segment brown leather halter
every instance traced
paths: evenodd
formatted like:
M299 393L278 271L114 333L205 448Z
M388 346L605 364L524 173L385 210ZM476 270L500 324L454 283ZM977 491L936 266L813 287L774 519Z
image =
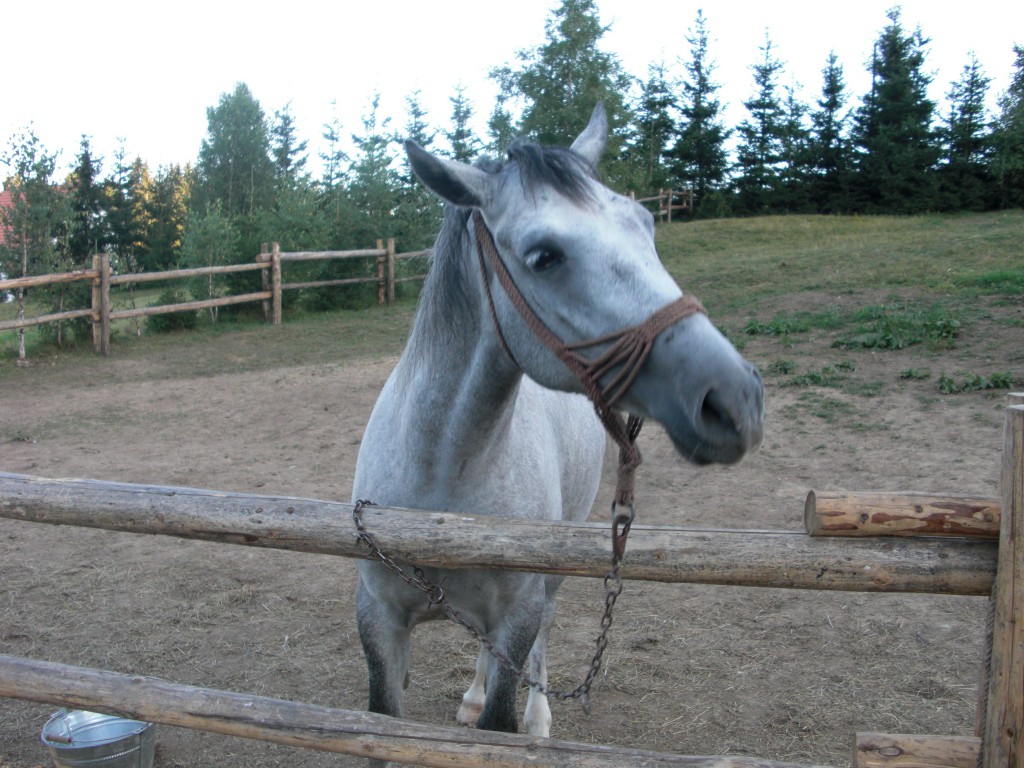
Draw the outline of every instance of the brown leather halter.
M508 297L535 335L560 359L582 384L606 430L619 446L620 452L615 504L628 508L633 502L636 469L643 460L635 442L643 423L642 419L631 414L627 422L613 407L630 387L650 353L657 336L667 328L682 319L697 313L706 314L705 308L695 297L685 294L655 312L640 324L596 338L566 345L548 328L528 303L518 288L498 252L491 234L479 210L474 210L472 216L477 245L477 253L491 315L503 347L513 361L521 368L509 348L499 323L487 276L486 263L490 265ZM583 356L579 351L602 344L609 344L609 348L592 360ZM599 380L610 375L610 380L602 387Z

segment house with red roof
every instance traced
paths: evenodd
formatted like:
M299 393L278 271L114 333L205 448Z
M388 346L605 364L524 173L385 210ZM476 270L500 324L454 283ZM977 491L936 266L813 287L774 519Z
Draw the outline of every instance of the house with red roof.
M13 206L13 198L12 193L8 190L0 190L0 212ZM4 245L6 241L5 235L6 233L6 228L2 222L2 215L0 215L0 246Z

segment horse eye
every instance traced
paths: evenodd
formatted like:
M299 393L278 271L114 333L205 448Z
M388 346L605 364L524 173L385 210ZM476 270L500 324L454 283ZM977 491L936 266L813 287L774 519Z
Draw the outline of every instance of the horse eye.
M530 268L536 272L543 272L559 264L564 260L564 256L559 252L552 250L542 249L532 252L527 258L527 263Z

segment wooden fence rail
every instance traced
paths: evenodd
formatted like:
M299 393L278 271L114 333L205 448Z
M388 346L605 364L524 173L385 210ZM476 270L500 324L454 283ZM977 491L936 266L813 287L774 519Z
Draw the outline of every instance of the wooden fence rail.
M253 263L140 273L113 274L108 253L94 256L93 268L63 273L0 280L0 293L36 287L87 281L92 285L91 307L0 321L0 331L15 330L87 317L92 321L94 350L105 356L109 354L111 321L212 308L263 301L265 316L270 323L279 324L282 318L282 291L372 283L378 286L378 304L394 304L396 284L424 279L424 273L396 278L396 261L430 256L430 250L396 253L394 239L377 242L377 248L345 251L301 252L281 252L277 244L265 244ZM111 287L150 282L188 279L206 276L242 273L261 271L262 291L163 305L114 310L110 298ZM285 283L281 275L282 264L316 260L349 259L375 259L376 276L369 277Z
M583 744L539 737L423 724L365 712L342 710L272 698L176 684L155 678L0 655L0 696L61 706L107 712L146 721L318 750L441 768L566 768L620 768L625 765L652 768L797 768L788 764L750 757L677 755L620 747Z
M813 538L797 531L706 530L636 524L631 529L628 558L622 564L623 577L664 582L870 592L915 592L966 595L988 595L995 574L997 545L995 541L951 539L857 539ZM357 538L350 505L340 502L90 480L50 479L0 472L0 517L33 522L90 527L350 557L369 557L367 549ZM399 561L446 568L490 568L602 578L607 572L611 549L609 527L603 523L537 521L367 506L363 518L381 547Z

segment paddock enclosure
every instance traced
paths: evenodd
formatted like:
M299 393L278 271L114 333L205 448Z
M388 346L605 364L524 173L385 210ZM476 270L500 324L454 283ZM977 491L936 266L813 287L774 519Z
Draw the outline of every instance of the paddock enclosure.
M854 731L972 736L987 602L974 585L964 594L884 594L728 586L628 580L617 613L605 668L594 689L594 711L588 717L572 704L553 705L555 739L661 752L745 756L802 764L847 765ZM364 670L352 612L354 569L350 561L313 552L285 552L190 540L0 520L0 654L118 672L129 690L140 675L248 695L355 711L365 706ZM94 367L64 371L62 362L1 373L0 470L43 477L89 477L113 482L214 488L245 494L345 500L363 424L393 359L368 356L286 368L247 365L205 376L189 376L185 359L120 353ZM768 377L768 431L762 451L737 468L695 469L679 462L659 429L647 428L637 492L640 525L803 530L804 497L862 490L954 492L987 501L998 497L1006 395L979 393L940 399L918 382L897 383L876 396L835 395L847 407L832 421L816 416L805 392L778 386ZM435 623L417 631L408 717L422 724L452 727L459 698L472 673L476 645L453 627ZM361 765L359 759L164 726L160 732L157 765ZM590 652L601 598L600 579L567 580L552 641L550 665L555 684L572 682ZM37 733L54 706L5 700L0 705L0 765L20 768L45 764ZM866 352L856 359L860 370L905 369L920 352L902 351L880 362ZM613 473L610 465L591 523L604 523ZM771 357L770 340L756 340L745 351L760 363ZM182 691L155 686L154 712ZM221 338L225 355L246 356L241 339ZM892 538L879 547L890 554L912 545ZM263 522L258 502L243 518ZM331 525L344 531L349 521L341 511ZM117 685L82 674L87 686ZM638 566L643 559L643 536L635 536ZM657 545L645 557L658 562Z

